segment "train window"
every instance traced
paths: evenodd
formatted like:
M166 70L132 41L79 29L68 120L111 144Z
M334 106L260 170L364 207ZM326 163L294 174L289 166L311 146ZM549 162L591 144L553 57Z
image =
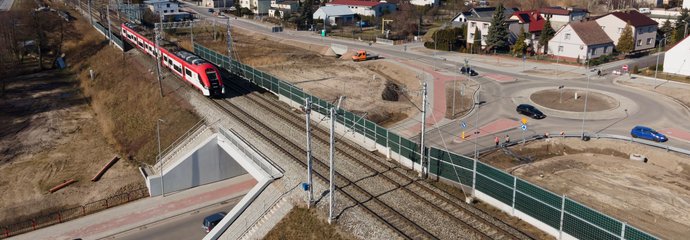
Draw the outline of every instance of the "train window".
M185 69L185 74L190 77L192 76L192 74L190 70L189 69Z
M180 73L182 72L182 70L180 66L178 65L173 65L174 70Z

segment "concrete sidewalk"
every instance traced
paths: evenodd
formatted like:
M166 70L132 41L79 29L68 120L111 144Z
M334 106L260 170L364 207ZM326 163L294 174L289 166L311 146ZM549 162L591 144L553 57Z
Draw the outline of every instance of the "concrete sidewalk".
M167 195L163 197L151 197L109 209L64 223L51 226L14 237L9 239L72 239L76 238L89 239L99 239L148 224L163 220L210 205L245 195L258 182L248 174L233 178Z

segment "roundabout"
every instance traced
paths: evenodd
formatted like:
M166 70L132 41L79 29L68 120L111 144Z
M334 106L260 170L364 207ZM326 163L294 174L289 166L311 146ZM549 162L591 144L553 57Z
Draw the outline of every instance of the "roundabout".
M588 90L584 88L574 87L565 88L560 90L552 87L539 87L535 88L528 88L520 90L514 93L513 101L516 105L523 104L529 104L533 105L542 111L549 117L554 117L568 119L582 119L585 114L587 119L592 120L603 120L621 118L636 113L639 108L635 101L620 94L591 88Z

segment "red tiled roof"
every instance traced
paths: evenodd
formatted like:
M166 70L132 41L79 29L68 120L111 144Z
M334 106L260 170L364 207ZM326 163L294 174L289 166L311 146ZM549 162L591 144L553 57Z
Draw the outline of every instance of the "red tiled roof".
M541 16L539 11L537 10L528 10L526 11L518 11L513 13L513 16L517 16L520 20L520 22L529 24L529 32L540 32L543 28L545 22L546 22L544 18Z
M335 0L331 1L326 4L335 5L340 5L359 6L363 6L372 7L381 4L381 2L377 1L354 0L353 0Z
M658 25L658 23L647 16L636 11L631 11L627 12L614 12L609 14L612 15L624 21L625 22L630 22L631 25L635 27L647 26L654 25Z
M600 25L595 21L586 21L584 22L571 22L570 25L580 38L586 45L594 45L607 43L611 43L613 42L603 30L602 30Z

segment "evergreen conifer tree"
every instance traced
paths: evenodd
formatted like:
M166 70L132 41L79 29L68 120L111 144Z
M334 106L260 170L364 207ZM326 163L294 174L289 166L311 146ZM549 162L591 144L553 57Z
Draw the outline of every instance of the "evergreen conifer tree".
M494 13L492 18L491 25L488 30L487 36L485 40L487 47L494 49L505 49L509 44L509 36L508 27L505 22L504 11L505 10L501 2L499 4Z

